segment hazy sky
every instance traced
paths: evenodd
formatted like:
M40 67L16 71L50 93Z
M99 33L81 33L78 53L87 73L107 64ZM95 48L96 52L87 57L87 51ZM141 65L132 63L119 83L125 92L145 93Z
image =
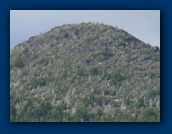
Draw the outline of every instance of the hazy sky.
M10 13L10 48L12 48L19 43L23 41L28 39L29 37L37 35L41 33L49 31L52 28L60 25L67 24L85 22L98 22L111 25L113 26L117 26L118 28L123 29L134 36L146 43L150 43L153 46L159 46L160 48L160 10L11 10Z

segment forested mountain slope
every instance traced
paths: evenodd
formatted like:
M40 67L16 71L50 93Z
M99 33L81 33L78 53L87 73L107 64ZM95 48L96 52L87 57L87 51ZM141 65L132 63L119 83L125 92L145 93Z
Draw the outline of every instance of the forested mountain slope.
M87 122L98 121L102 122L107 121L113 122L140 121L160 121L160 51L158 47L154 47L139 40L121 29L107 25L96 23L82 23L78 24L70 24L56 27L45 33L32 37L16 46L15 48L10 51L10 120L18 122L62 122L60 121L69 122L82 121Z

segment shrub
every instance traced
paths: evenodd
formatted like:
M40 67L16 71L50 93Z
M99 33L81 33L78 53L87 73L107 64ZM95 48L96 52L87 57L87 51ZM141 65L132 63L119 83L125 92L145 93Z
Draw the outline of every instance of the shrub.
M75 114L75 118L79 121L82 119L84 121L88 121L89 119L89 115L88 117L87 110L86 109L82 107L78 107L76 110Z
M91 76L92 75L98 75L99 73L98 67L94 67L90 69Z
M128 97L124 100L124 104L129 105L130 105L130 99Z
M124 70L119 68L118 68L114 70L111 76L110 83L110 85L115 85L119 84L120 81L124 79L123 78L122 74Z
M152 60L155 61L160 61L160 59L159 55L154 54L153 56L152 54Z
M153 99L158 95L160 94L159 90L151 90L147 92L147 96Z
M23 53L28 53L29 51L28 47L27 49L26 47L23 51Z
M10 121L13 121L11 122L15 121L17 113L17 111L14 105L11 105L10 108Z
M102 61L106 60L113 55L108 51L106 50L103 51L97 54L99 60Z
M11 63L10 65L10 69L12 69L14 67L20 68L24 67L24 65L21 59L22 58L17 58L12 65Z
M143 97L142 97L138 99L136 105L137 107L141 107L144 106L144 101Z
M77 70L77 75L80 76L84 76L85 75L84 70L80 69Z
M48 65L49 61L48 59L43 58L41 59L36 63L43 66L44 66Z
M33 103L31 99L30 98L24 106L22 112L25 113L27 112L28 108L32 107L33 105Z
M37 79L34 77L30 78L30 81L28 82L28 86L34 87L34 88L38 86L45 86L47 81L45 78L37 78Z
M117 46L117 47L122 46L126 45L125 44L124 41L122 41L118 43Z
M104 90L104 95L110 95L110 93L107 89L105 92Z
M158 116L156 112L153 108L148 108L144 110L142 114L142 121L146 122L145 121L151 122L158 121L157 118L158 120Z
M105 71L104 70L103 76L100 78L103 80L107 79L108 81L111 77L111 75L109 74Z

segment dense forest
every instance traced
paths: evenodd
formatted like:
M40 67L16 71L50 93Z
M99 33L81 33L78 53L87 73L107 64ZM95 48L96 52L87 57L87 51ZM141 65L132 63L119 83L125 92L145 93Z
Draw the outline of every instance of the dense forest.
M31 37L27 40L19 44L10 51L10 121L13 122L160 122L160 50L158 47L154 47L141 41L123 30L113 26L96 23L81 23L79 24L69 24L56 27L47 32Z

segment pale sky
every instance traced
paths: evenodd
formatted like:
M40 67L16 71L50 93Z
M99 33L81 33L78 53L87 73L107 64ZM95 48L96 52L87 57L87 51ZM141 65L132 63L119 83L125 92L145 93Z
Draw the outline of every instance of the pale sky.
M148 43L153 46L159 46L160 48L160 10L10 10L10 48L12 48L19 43L28 39L32 36L34 36L48 31L55 27L65 24L69 24L85 22L97 22L115 26L126 31L132 35L146 43Z

